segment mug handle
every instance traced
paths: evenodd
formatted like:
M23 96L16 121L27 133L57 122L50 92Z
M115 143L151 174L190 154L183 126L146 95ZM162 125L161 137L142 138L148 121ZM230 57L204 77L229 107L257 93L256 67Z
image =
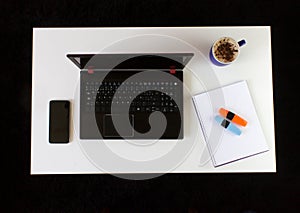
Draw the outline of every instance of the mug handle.
M246 40L243 39L237 42L241 48L243 46L246 44Z

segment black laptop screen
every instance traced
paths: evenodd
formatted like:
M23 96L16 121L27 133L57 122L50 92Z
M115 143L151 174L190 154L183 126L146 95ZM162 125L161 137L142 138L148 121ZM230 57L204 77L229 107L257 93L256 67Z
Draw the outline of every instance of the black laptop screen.
M193 55L193 53L169 53L165 54L159 53L155 54L146 53L148 54L82 54L84 55L76 54L68 54L67 57L77 66L81 69L86 69L90 67L97 69L168 69L172 68L179 69L183 69L188 62L189 62Z

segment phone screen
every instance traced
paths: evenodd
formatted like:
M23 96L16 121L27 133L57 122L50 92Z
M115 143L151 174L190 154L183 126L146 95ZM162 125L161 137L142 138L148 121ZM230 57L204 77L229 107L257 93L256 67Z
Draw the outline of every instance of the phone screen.
M69 122L70 102L67 100L51 100L50 103L50 113L49 118L50 116L49 123L49 142L52 143L68 143L69 141Z

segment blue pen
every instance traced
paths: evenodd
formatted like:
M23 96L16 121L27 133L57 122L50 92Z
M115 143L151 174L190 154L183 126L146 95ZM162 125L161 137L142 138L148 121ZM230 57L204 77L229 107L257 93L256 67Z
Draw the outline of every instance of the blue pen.
M216 117L215 115L215 120L222 126L226 129L230 131L236 135L241 135L242 132L241 131L238 127L229 121L218 115Z

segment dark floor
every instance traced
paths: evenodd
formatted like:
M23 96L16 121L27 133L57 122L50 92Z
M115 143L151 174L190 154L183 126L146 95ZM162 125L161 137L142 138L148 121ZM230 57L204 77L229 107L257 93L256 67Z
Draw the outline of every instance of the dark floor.
M137 1L133 0L99 0L97 1L50 1L46 3L42 1L7 1L1 3L1 49L2 53L1 60L3 68L1 78L3 112L1 121L2 137L4 162L2 175L6 178L1 193L3 197L2 212L111 212L115 209L121 212L269 212L300 212L299 155L300 145L298 125L298 86L299 78L294 76L299 72L300 60L298 36L296 32L298 26L300 5L299 1L262 1L246 0L242 1L160 0ZM140 181L123 180L109 175L52 175L30 176L30 133L31 111L32 27L91 27L124 26L239 26L271 25L274 87L275 131L276 135L277 173L269 174L168 174L155 179Z

